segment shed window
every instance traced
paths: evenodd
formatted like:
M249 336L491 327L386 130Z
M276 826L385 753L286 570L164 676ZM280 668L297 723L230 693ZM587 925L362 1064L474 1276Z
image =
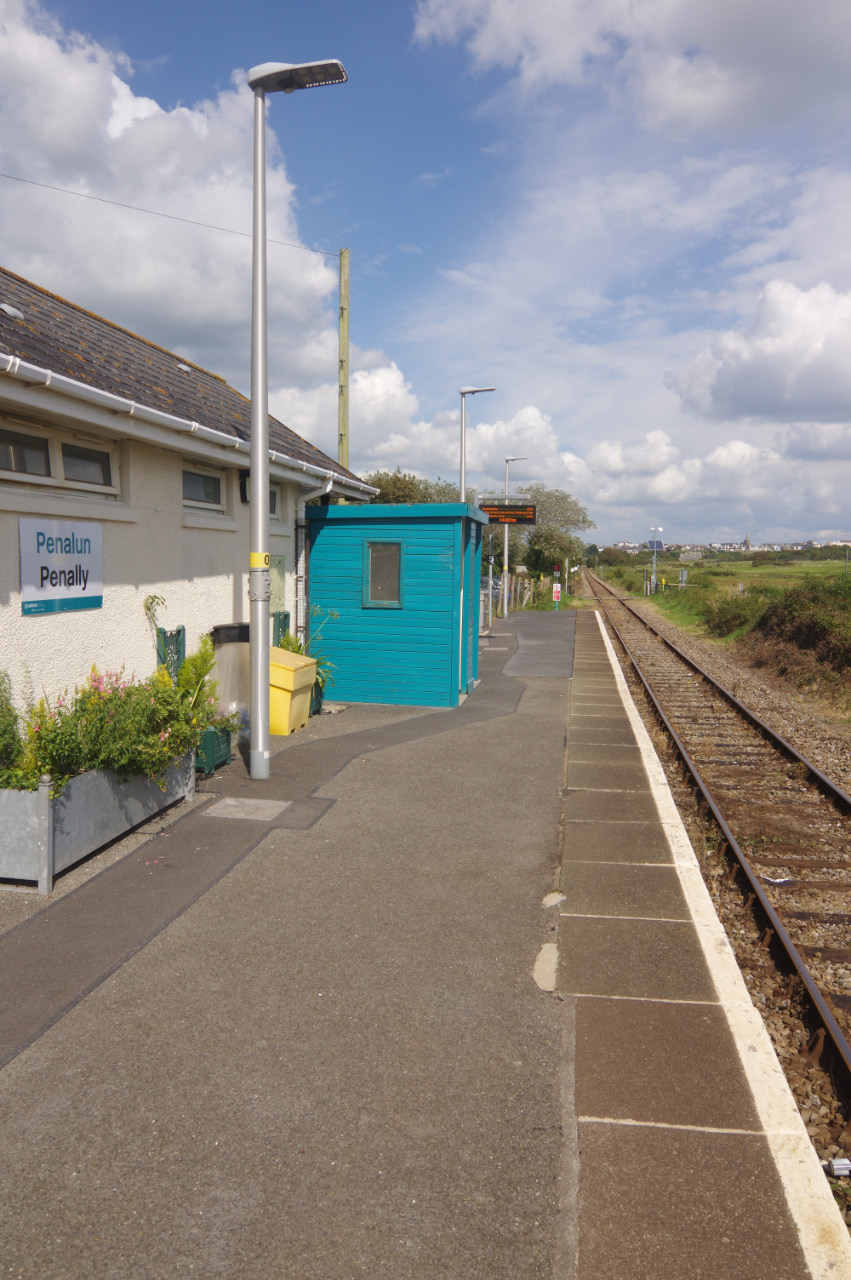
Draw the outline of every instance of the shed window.
M401 606L401 543L391 542L376 542L367 544L368 551L365 590L365 603L370 605Z
M15 432L4 428L0 428L0 470L39 476L50 476L49 444L47 438Z
M112 482L109 453L102 450L63 443L62 448L63 471L66 479L80 483L110 486Z

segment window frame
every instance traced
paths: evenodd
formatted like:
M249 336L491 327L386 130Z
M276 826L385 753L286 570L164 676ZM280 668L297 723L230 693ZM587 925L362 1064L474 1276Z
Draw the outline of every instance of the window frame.
M181 492L182 506L185 511L214 513L223 515L227 513L227 476L224 470L199 465L193 461L192 463L183 462L181 466ZM209 502L199 499L187 498L183 492L183 479L186 474L196 475L217 480L219 484L219 502Z
M404 605L404 578L405 544L404 540L398 537L383 536L365 538L363 544L363 576L362 603L364 608L379 609L402 609ZM371 576L371 547L383 545L391 545L399 548L399 600L375 600L370 598Z
M119 451L117 443L101 440L75 432L64 432L0 415L0 428L17 435L29 436L47 442L48 452L49 475L0 469L0 484L9 483L65 490L90 494L103 494L115 497L121 494ZM71 479L65 476L62 445L70 445L102 453L108 457L111 483L107 485Z

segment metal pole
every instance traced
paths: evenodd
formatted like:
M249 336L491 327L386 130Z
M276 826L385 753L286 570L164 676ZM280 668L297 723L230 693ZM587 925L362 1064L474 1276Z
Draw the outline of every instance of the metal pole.
M508 575L509 553L509 531L507 522L504 526L503 580L503 616L507 618L508 610ZM510 459L505 460L505 471L504 494L507 499L509 488L509 467Z
M465 503L466 476L465 442L466 426L466 393L461 392L460 444L460 467L459 490L459 501Z
M338 412L338 462L348 470L349 466L349 249L341 249L339 264L339 389Z
M252 779L268 779L270 772L269 703L269 615L271 592L269 545L268 367L267 362L265 136L265 91L261 88L254 88L254 150L251 355L250 539L249 558L250 644L250 775Z
M489 532L489 554L488 577L488 629L490 632L492 625L492 596L493 574L493 533L491 529Z
M462 517L461 524L461 550L462 554L459 607L459 669L458 678L459 696L466 692L466 679L463 671L464 631L464 589L466 570L465 541L466 519ZM461 395L460 439L459 502L465 503L466 475L465 443L466 423L466 395L462 390Z

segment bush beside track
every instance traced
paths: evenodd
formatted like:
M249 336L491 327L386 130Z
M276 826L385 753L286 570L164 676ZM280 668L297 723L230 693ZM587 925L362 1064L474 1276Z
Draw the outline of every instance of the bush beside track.
M805 573L790 583L764 581L768 574L760 573L739 592L737 584L750 576L738 566L690 569L688 586L682 590L670 590L653 598L654 604L678 624L724 640L741 641L755 665L771 667L800 684L825 683L851 697L851 577ZM644 572L617 567L605 573L609 583L641 596ZM674 579L678 569L670 568L670 577ZM660 580L666 572L660 567L658 573Z

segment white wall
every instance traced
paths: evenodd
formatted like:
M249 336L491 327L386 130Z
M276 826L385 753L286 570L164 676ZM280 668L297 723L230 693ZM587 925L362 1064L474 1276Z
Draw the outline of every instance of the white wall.
M176 453L127 441L119 447L121 499L111 501L98 494L51 490L29 482L0 481L0 667L8 672L18 706L44 691L50 699L82 682L93 664L103 671L121 668L142 678L150 674L156 663L155 642L143 610L144 597L155 593L165 599L157 620L168 629L185 625L188 651L195 648L200 635L217 624L248 620L248 571L249 507L240 501L237 469L226 472L224 515L185 507L182 496L182 469L197 469L198 464ZM100 521L103 541L103 608L36 615L21 613L18 519L22 515L46 515L58 519ZM270 554L286 557L285 607L294 611L294 524L298 487L281 484L278 521L270 521Z

